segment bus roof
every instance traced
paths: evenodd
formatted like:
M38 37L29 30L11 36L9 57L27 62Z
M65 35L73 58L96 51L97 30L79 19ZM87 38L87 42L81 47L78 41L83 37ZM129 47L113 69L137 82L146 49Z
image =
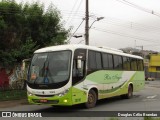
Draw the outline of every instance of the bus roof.
M66 44L68 45L60 45L48 47L42 48L35 51L34 53L39 53L48 52L55 51L66 50L70 50L74 51L74 50L79 48L84 49L92 50L102 52L113 54L124 56L129 57L140 59L144 59L141 57L136 55L132 55L130 54L124 53L120 50L112 48L104 47L89 46L87 45L71 44Z

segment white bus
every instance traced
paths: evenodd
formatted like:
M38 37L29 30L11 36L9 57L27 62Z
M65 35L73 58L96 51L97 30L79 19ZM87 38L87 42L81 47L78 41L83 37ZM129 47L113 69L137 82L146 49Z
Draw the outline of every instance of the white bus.
M83 45L62 45L56 46L43 48L35 51L32 59L28 73L27 84L28 102L34 104L43 104L55 106L69 106L77 104L84 103L87 108L95 107L97 100L117 96L121 96L127 98L131 98L134 91L138 91L144 88L145 77L144 76L143 58L142 57L124 53L119 50L107 48L100 48L91 46Z

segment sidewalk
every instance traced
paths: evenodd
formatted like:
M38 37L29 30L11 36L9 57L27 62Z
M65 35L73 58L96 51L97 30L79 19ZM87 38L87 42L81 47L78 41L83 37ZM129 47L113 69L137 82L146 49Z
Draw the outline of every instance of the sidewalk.
M18 100L6 101L0 101L0 108L15 107L13 106L23 105L27 105L28 103L27 99L20 99L22 100Z

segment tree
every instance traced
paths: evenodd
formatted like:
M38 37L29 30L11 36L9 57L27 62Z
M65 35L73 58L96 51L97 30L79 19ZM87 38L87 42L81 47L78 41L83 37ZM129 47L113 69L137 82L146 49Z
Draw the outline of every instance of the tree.
M43 47L47 46L60 44L64 44L69 32L69 30L65 30L60 22L61 18L60 13L57 9L50 5L46 12L44 9L44 6L38 3L28 4L29 3L22 4L24 3L18 4L14 1L4 0L0 2L0 61L1 65L5 66L8 65L14 65L13 63L19 62L23 59L30 57L33 53L34 50Z

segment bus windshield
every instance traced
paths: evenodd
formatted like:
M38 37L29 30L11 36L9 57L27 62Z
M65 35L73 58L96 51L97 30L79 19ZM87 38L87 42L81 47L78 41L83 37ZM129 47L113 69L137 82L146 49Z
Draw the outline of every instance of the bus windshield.
M68 80L69 78L70 71L71 57L71 51L56 51L54 52L42 53L38 53L34 54L30 67L29 73L29 77L28 81L31 83L38 84L51 84L60 83Z

